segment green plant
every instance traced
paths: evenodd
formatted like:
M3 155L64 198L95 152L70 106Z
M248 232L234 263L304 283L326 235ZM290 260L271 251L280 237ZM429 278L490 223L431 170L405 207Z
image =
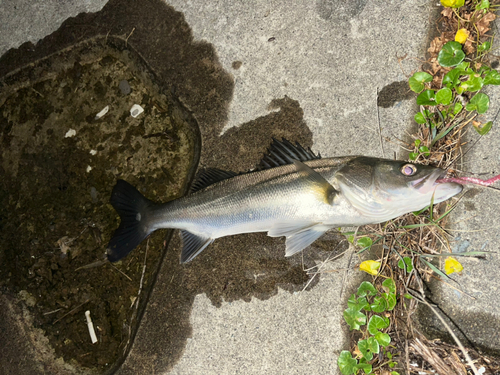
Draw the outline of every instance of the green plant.
M484 113L488 110L490 102L488 95L478 92L486 85L500 85L500 73L496 70L489 67L479 62L480 58L491 49L491 42L487 41L477 46L478 58L471 62L465 61L465 54L462 49L462 45L455 41L449 41L442 48L438 55L437 60L441 67L452 68L443 77L439 88L430 88L432 84L436 84L435 77L426 72L415 72L409 80L409 86L411 90L419 94L416 100L422 109L413 117L418 124L426 125L429 129L429 139L423 140L417 139L414 144L414 151L410 153L409 158L415 161L421 154L425 157L430 156L430 150L435 143L444 137L459 124L471 122L473 118ZM492 123L488 121L484 124L473 120L473 127L480 135L484 135L491 129Z
M359 370L363 370L365 374L371 374L373 370L374 354L379 354L382 348L383 355L389 359L388 364L390 368L394 367L397 362L392 361L392 354L386 350L391 341L391 337L383 331L390 326L390 319L382 314L394 309L397 300L396 293L396 286L393 279L388 278L382 284L383 292L379 292L372 283L365 281L361 283L356 293L351 295L347 302L348 307L343 314L344 318L351 330L359 330L364 336L357 342L358 355L353 357L351 352L346 350L341 352L337 362L343 375L357 374ZM362 329L366 324L366 329Z

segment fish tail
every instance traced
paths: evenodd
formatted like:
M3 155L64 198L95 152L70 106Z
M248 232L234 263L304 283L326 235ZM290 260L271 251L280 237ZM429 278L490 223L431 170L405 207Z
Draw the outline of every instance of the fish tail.
M148 220L148 216L151 212L155 204L143 196L135 187L123 180L118 180L113 189L110 200L111 204L120 216L121 221L119 227L114 233L107 247L107 256L109 261L114 262L118 261L124 257L142 242L155 229L151 227L151 220Z

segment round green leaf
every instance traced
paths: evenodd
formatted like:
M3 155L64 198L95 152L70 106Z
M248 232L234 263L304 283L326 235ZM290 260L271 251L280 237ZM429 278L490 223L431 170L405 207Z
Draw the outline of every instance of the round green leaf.
M444 86L448 86L446 87L452 88L458 84L460 83L460 76L461 76L463 72L458 68L454 68L444 75L442 82L443 87Z
M444 87L437 92L435 98L437 103L441 104L446 105L450 104L453 98L452 91L449 87Z
M430 152L427 146L421 146L419 149L420 152L426 156L426 157L430 155Z
M362 237L358 239L357 244L359 246L363 249L369 249L371 246L373 242L371 238L369 237Z
M390 336L388 334L380 332L379 332L373 337L376 339L380 346L384 347L390 344L391 340Z
M405 270L406 268L406 272L410 273L413 269L412 260L410 257L405 257L401 260L399 260L398 265L399 268Z
M455 115L459 113L463 108L462 104L457 102L458 103L455 103L453 110L453 114L455 114Z
M420 139L416 139L414 142L415 147L419 148L418 147L420 146L421 142L421 141Z
M381 313L385 311L386 311L387 305L387 304L386 300L382 297L375 297L373 302L370 306L372 311L376 312L377 313Z
M368 311L370 310L370 306L366 298L367 297L360 297L359 299L355 298L355 294L352 294L348 300L348 308L359 311L363 309L367 310Z
M474 92L480 90L483 86L483 80L479 75L473 74L472 74L467 81L461 83L460 87L461 91L461 92L466 91Z
M474 129L481 135L485 135L486 134L491 130L493 123L494 122L490 121L484 124L474 125Z
M486 41L478 46L477 49L478 52L485 52L490 50L491 48L491 43L490 41Z
M494 85L500 85L500 74L499 72L495 70L490 70L485 76L483 81L484 85L489 85L487 84Z
M376 289L373 285L373 284L367 281L363 281L360 285L356 294L360 297L370 296L374 296L378 293Z
M397 302L396 296L395 294L383 293L383 297L386 299L387 303L387 311L392 311L394 308Z
M420 93L424 88L424 82L428 82L432 81L433 77L429 74L425 72L417 72L413 74L413 75L409 80L409 85L411 90L417 93Z
M489 9L490 5L490 4L489 0L481 0L476 6L476 10L485 10Z
M387 293L394 294L396 293L396 286L394 280L390 278L389 278L383 281L382 285L383 288Z
M352 359L352 354L348 351L345 350L341 352L337 362L338 365L342 374L346 375L350 375L355 373L355 367L357 364L357 360L353 358Z
M418 105L423 105L434 106L437 104L435 100L435 94L434 90L426 90L419 94L416 101Z
M439 53L437 58L440 65L444 67L450 67L455 66L461 63L465 59L465 54L462 50L462 45L458 42L452 41L448 41L443 47Z
M483 114L484 113L488 110L489 106L489 98L486 94L482 93L478 93L473 97L467 105L466 108L469 112L470 111L476 110L479 114Z
M369 337L368 339L359 341L358 343L358 347L361 352L366 360L369 361L373 359L373 353L378 354L380 350L380 346L377 340L373 337Z
M352 308L347 308L343 313L344 318L347 324L349 325L351 330L359 330L361 325L367 324L366 323L366 315L365 315L356 309Z
M414 117L415 121L419 124L424 124L426 123L426 119L425 118L421 112L418 112Z
M413 152L409 154L409 160L416 160L416 158L417 158L419 154L414 152Z
M362 363L360 362L356 367L356 369L362 369L365 373L366 374L371 374L372 372L372 365L367 363Z
M370 319L367 327L370 334L375 335L379 332L379 330L387 328L389 325L389 319L377 315L373 315Z

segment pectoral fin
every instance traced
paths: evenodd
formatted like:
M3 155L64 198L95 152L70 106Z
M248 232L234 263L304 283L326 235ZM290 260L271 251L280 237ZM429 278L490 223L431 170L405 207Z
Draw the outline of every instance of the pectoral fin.
M294 164L297 168L298 172L302 174L309 184L312 191L322 201L328 204L332 205L335 197L339 192L320 174L305 164L297 160L294 160Z
M308 228L298 232L286 237L286 252L285 256L287 257L291 256L300 251L304 249L310 245L332 227L321 224L316 225Z
M193 259L207 247L207 246L213 242L212 238L205 237L197 235L185 230L181 230L181 236L183 244L183 247L181 255L181 263L185 263L189 262Z

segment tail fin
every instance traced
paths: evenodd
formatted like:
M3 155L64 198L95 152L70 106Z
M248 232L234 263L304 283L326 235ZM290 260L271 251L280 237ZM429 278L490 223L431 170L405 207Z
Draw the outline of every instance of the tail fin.
M112 192L110 202L120 216L121 222L110 241L107 248L107 256L109 261L115 262L123 258L136 247L153 231L148 225L147 217L148 213L155 204L146 198L135 188L124 180L118 180Z

